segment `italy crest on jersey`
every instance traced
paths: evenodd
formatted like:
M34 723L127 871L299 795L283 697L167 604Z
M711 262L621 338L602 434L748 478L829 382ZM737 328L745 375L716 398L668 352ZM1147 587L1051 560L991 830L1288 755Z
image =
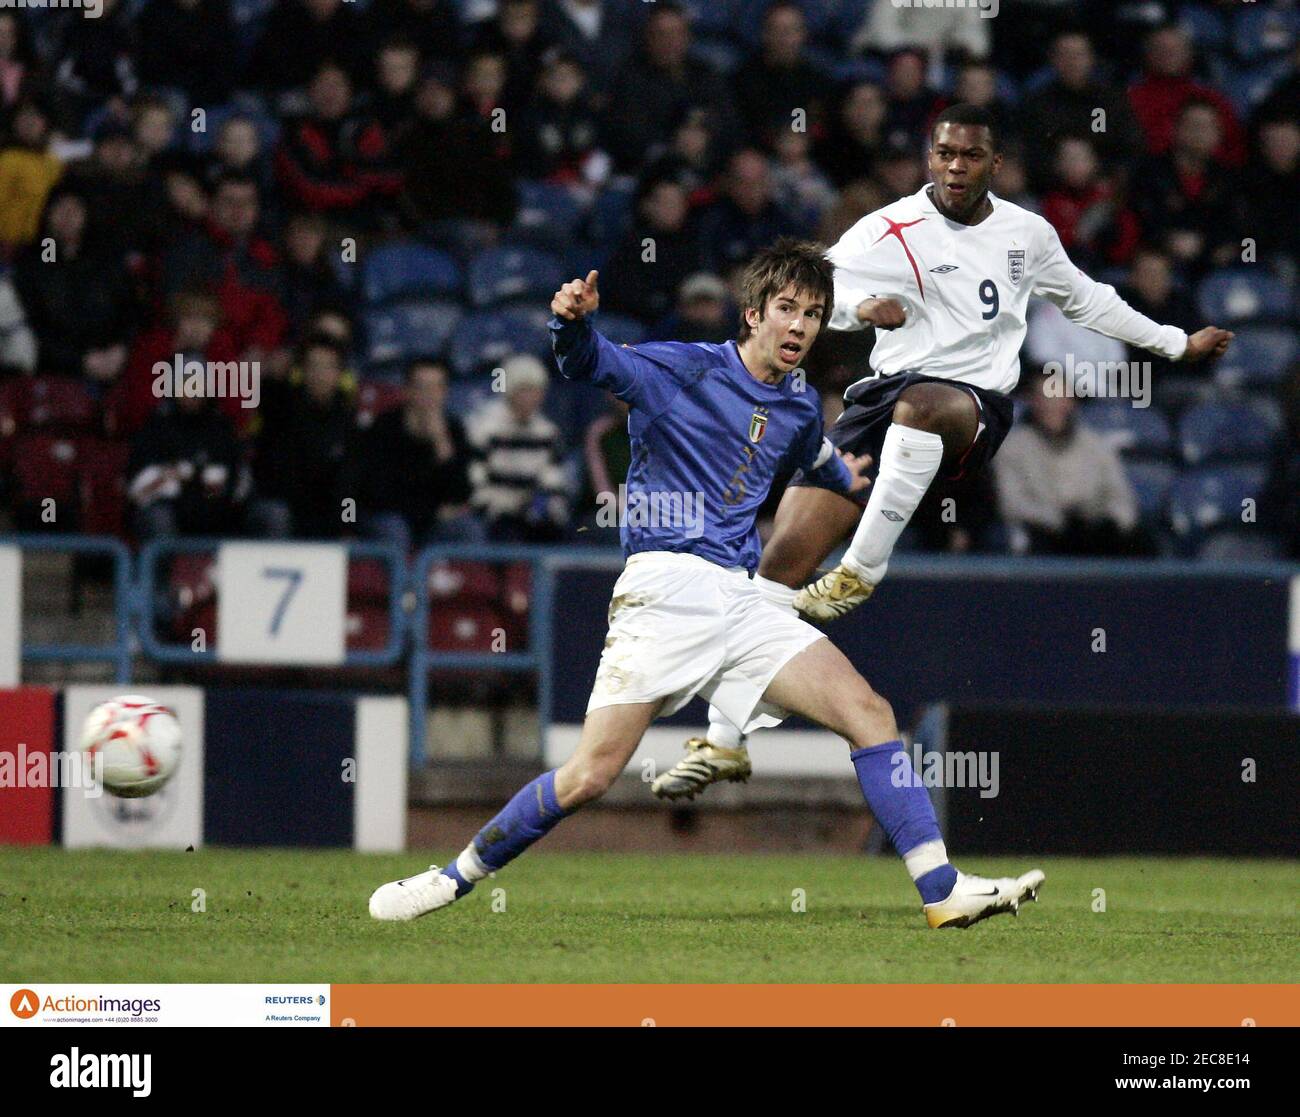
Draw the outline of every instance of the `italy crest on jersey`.
M768 421L768 415L766 409L759 408L752 414L749 430L749 438L751 442L756 443L760 442L764 435Z
M1022 250L1009 250L1007 256L1008 273L1010 282L1018 287L1023 277L1026 251Z

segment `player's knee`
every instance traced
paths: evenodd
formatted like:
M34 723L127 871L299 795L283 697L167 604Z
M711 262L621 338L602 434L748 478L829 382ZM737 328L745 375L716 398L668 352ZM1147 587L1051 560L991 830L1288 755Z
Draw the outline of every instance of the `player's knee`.
M617 777L619 770L612 764L598 757L572 762L565 780L567 805L570 809L600 798L609 788Z
M921 430L933 431L942 423L944 410L941 397L936 393L930 390L928 385L914 385L901 393L895 405L893 413L893 421L901 425Z
M867 743L879 743L897 736L897 725L891 704L885 698L864 682L855 698L855 724L865 736L872 739Z

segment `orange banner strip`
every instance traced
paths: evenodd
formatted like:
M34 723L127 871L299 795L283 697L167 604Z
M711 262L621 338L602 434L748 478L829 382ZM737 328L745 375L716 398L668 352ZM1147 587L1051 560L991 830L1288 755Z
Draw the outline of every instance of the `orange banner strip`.
M899 985L393 985L333 985L332 1021L335 1026L451 1026L455 1027L546 1026L994 1026L1300 1026L1300 994L1296 986L1256 984L1230 985Z

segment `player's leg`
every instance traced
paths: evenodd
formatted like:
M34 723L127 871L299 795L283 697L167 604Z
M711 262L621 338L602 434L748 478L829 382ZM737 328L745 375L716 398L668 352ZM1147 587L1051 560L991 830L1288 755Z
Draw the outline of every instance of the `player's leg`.
M963 387L925 380L908 386L899 394L881 450L878 473L872 485L864 513L840 565L798 594L794 604L801 613L817 621L832 620L865 601L885 574L890 554L941 467L952 467L969 451L979 432L980 408L972 394Z
M864 798L903 861L920 895L930 927L964 927L999 912L1016 912L1022 900L1035 899L1044 877L1037 869L1016 878L989 879L962 874L950 863L929 793L918 778L905 750L890 704L872 689L843 654L827 640L821 638L787 661L772 679L764 693L764 701L817 722L846 739Z
M778 607L793 612L795 594L837 545L852 531L862 513L861 506L833 491L808 485L788 487L779 503L774 522L774 531L764 548L754 585L762 595ZM690 738L686 743L686 756L652 783L651 790L657 797L670 800L692 799L715 781L743 782L753 773L747 749L747 736L716 708L709 706L707 736Z
M561 767L547 772L524 786L482 829L456 859L443 869L435 865L420 874L381 886L370 898L370 913L377 919L396 921L410 920L445 906L468 893L479 880L500 869L549 832L559 822L581 806L603 795L631 758L662 703L657 701L598 707L587 714L577 750Z

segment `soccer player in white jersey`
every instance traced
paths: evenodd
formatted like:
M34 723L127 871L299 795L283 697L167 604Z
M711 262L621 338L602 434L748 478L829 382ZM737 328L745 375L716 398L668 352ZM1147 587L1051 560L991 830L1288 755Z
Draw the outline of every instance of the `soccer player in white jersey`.
M1069 320L1171 359L1193 362L1224 353L1233 333L1211 326L1189 336L1179 328L1159 324L1130 308L1110 286L1093 281L1070 262L1053 227L1040 216L995 196L989 189L1001 163L993 120L981 107L959 104L942 111L933 124L929 157L931 184L859 220L828 253L836 267L831 329L877 329L870 374L845 391L846 409L828 433L837 448L878 462L870 490L847 497L797 474L779 504L773 533L764 550L755 583L771 601L821 623L839 617L867 600L884 575L895 544L935 478L955 480L986 467L1010 428L1029 298L1038 295L1056 304ZM687 741L687 756L651 785L661 799L692 798L712 781L746 779L752 770L743 733L712 706L707 737ZM839 566L801 590L834 548L850 533L854 536Z

